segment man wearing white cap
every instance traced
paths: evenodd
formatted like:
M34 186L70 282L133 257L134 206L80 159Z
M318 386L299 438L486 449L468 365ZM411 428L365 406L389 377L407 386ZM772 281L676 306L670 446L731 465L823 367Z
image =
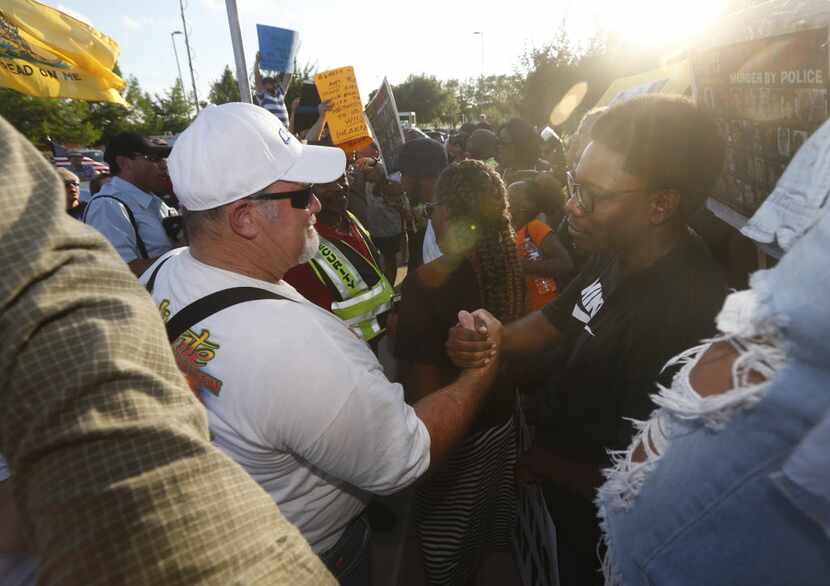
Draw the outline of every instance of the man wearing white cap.
M370 494L389 494L410 485L443 457L468 429L479 404L487 394L497 368L500 328L489 328L494 351L487 367L463 372L456 381L412 406L405 404L401 386L388 382L371 350L338 318L308 301L281 279L288 269L311 258L319 246L314 224L320 204L310 184L333 182L344 173L346 158L340 149L302 145L273 115L255 105L233 103L205 108L177 141L167 163L184 215L191 246L164 255L142 278L162 311L179 365L207 409L214 442L245 469L270 494L288 520L296 525L342 584L368 584L368 527L363 514Z

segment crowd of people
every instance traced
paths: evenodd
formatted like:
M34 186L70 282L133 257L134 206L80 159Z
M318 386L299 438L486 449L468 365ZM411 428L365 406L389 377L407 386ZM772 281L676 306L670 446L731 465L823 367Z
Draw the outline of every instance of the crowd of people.
M172 145L126 132L105 145L110 174L91 177L91 200L79 203L79 173L58 168L62 191L45 161L6 124L2 125L6 172L0 196L15 203L0 226L0 258L9 273L2 320L24 319L6 355L7 388L1 411L0 534L7 574L19 584L66 579L66 583L196 583L371 584L372 498L413 488L412 530L428 584L478 584L488 559L510 551L520 484L538 482L555 525L559 579L562 585L825 584L830 573L830 505L826 445L830 404L826 309L810 292L830 284L826 263L830 218L817 222L775 268L755 274L747 291L729 294L722 268L692 228L724 165L725 147L714 122L688 99L651 94L587 115L567 144L553 131L514 117L495 129L484 120L463 126L443 143L411 128L392 168L374 144L350 153L330 144L325 125L326 103L310 130L293 133L297 104L285 105L286 79L264 78L256 67L258 105L235 103L206 107ZM518 450L520 410L535 431L530 450ZM67 538L97 555L67 562Z

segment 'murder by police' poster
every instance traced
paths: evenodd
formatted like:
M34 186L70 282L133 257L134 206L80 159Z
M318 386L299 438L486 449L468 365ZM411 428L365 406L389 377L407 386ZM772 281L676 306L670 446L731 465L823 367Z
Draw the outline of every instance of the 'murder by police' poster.
M806 140L828 117L828 30L823 28L755 40L706 50L693 55L692 68L696 101L712 114L727 145L727 157L724 172L712 196L746 217L752 216L769 194L794 154Z

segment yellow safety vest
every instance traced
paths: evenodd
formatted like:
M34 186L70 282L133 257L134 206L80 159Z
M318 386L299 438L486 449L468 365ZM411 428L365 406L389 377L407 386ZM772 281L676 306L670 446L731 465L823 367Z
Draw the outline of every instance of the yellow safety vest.
M377 317L391 309L394 290L382 271L372 252L373 245L368 232L352 214L347 212L350 219L354 222L367 245L371 255L369 259L345 242L334 243L320 236L319 252L308 262L320 281L335 289L339 300L332 303L332 312L345 321L352 331L368 342L383 332Z

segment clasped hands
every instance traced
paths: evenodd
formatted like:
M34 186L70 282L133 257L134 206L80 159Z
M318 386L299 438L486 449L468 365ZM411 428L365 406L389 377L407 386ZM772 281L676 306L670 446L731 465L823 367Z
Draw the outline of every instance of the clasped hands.
M446 345L447 353L451 360L457 367L467 369L484 367L498 361L501 352L503 337L503 324L485 309L479 309L473 312L460 311L458 315L458 323L449 330L449 336Z

